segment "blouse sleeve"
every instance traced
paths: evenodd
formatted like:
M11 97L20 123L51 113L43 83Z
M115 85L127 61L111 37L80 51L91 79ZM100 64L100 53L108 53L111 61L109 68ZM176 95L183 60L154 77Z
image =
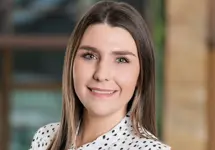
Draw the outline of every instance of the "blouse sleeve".
M38 129L34 136L33 135L33 140L32 140L30 149L28 150L45 150L47 149L49 145L52 141L55 135L59 125L59 123L53 123L46 125Z
M157 142L152 143L154 142L146 144L140 148L138 149L143 150L171 150L171 147L170 146L163 143Z

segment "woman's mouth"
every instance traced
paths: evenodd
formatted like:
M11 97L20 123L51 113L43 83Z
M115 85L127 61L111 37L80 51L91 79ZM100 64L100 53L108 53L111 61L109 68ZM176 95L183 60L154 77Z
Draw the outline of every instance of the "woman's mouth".
M88 87L88 88L90 91L94 96L103 97L109 97L113 95L118 91L115 90L105 89L92 87Z

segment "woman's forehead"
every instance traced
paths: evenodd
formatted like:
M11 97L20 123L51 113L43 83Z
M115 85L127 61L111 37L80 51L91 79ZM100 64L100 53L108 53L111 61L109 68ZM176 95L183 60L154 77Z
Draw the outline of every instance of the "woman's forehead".
M130 33L126 30L120 27L113 27L107 24L103 23L101 24L97 24L89 26L86 30L83 36L81 41L80 46L87 45L93 47L94 47L100 50L104 49L113 50L128 50L133 52L137 51L136 43Z

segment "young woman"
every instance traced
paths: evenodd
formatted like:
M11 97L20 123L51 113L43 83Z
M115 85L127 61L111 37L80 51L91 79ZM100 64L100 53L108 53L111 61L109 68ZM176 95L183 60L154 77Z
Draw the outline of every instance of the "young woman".
M126 3L109 1L102 1L95 4L81 19L74 30L67 47L65 58L63 74L63 100L62 117L60 123L52 123L40 128L35 135L32 143L31 150L100 150L159 150L170 150L170 147L162 143L156 138L155 117L155 64L153 48L149 35L147 27L141 15L132 7Z

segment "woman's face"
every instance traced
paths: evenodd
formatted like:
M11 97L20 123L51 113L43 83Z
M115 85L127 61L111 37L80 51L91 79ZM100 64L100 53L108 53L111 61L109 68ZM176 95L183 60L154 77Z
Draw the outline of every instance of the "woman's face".
M79 99L86 109L90 114L98 116L102 116L109 115L116 112L125 112L127 108L127 105L133 95L137 82L140 71L139 61L137 49L135 42L129 32L122 28L118 27L112 27L106 24L97 24L88 27L84 34L80 44L79 48L75 57L73 69L73 75L74 85L75 91Z

